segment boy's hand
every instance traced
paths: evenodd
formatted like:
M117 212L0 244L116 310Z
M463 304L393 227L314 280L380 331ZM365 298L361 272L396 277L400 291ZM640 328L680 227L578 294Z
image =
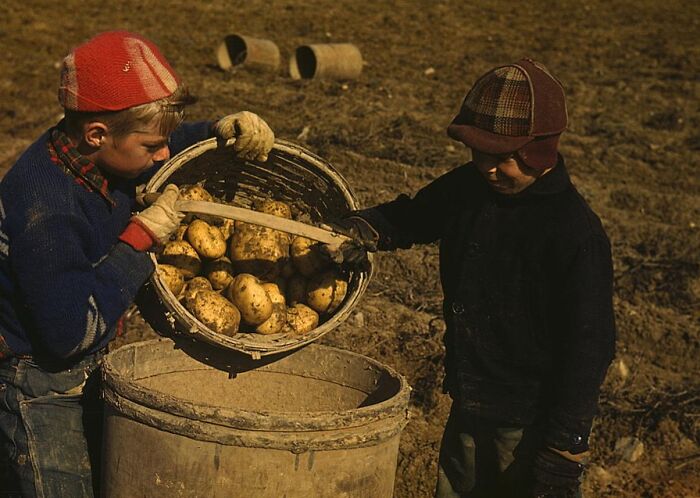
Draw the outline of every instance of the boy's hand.
M263 162L267 160L269 152L272 148L274 143L274 134L271 129L264 120L257 115L247 111L244 111L226 116L216 122L213 129L216 136L221 139L226 140L235 139L233 147L237 155L242 158L255 160Z
M589 453L578 455L548 447L540 450L534 459L534 472L535 482L532 494L533 498L574 498L579 487L579 478L584 468L584 464Z
M168 184L156 201L131 219L147 230L155 242L162 244L166 243L179 226L185 214L179 211L175 210L175 204L179 197L179 190L177 186L173 184Z
M375 229L365 220L358 216L351 216L328 226L336 232L349 236L351 240L343 242L340 246L325 244L320 245L321 252L332 261L337 264L344 264L354 266L362 266L367 263L367 252L377 252L377 244L379 236Z

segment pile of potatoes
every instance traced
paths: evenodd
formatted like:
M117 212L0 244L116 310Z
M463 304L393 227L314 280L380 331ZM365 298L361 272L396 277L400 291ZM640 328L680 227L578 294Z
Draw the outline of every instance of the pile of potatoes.
M347 278L338 267L320 254L318 243L307 238L292 235L264 227L217 217L187 215L177 232L159 255L157 271L161 279L189 312L213 331L229 336L239 333L302 335L308 333L333 314L344 300L348 288ZM252 207L260 212L292 219L291 207L284 202L269 199L258 202ZM219 202L201 184L181 187L181 199Z

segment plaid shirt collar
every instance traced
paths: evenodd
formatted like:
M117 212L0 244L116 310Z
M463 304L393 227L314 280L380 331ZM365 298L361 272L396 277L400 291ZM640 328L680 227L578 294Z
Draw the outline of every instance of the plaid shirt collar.
M114 207L116 203L109 193L108 185L108 181L96 165L80 153L63 130L63 121L50 130L48 145L49 153L53 162L63 169L63 171L74 178L76 182L85 188L85 190L98 192L110 206Z

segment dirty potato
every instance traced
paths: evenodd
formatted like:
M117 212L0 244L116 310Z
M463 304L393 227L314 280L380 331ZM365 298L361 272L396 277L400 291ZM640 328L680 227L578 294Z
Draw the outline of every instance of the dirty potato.
M180 188L180 200L187 201L219 202L205 189L201 183L184 186ZM183 220L188 223L195 219L202 219L206 221L210 224L215 225L216 221L220 219L220 217L202 214L188 213Z
M161 280L176 297L180 295L185 285L184 277L182 273L177 267L167 264L158 264L156 271Z
M262 323L271 316L273 309L272 302L261 282L258 278L250 274L243 273L236 276L226 290L226 296L240 311L243 322L249 325L256 326Z
M318 244L314 241L306 237L298 236L293 239L290 248L291 256L295 267L304 276L309 277L314 274L318 273L323 270L329 265L329 261L320 253Z
M230 336L235 334L238 330L241 318L241 314L235 305L215 291L211 290L201 290L194 295L194 300L192 312L197 319L215 332L221 334Z
M231 219L226 218L222 218L220 225L217 225L222 234L222 235L227 242L232 235L234 231L235 221Z
M193 312L194 306L194 299L197 293L202 290L213 290L210 281L204 277L200 276L196 276L185 283L181 300L184 305L189 311Z
M211 225L205 221L200 219L195 219L189 225L185 235L186 239L202 258L211 259L217 259L225 255L227 246L222 233L218 227Z
M285 255L284 249L280 244L275 231L264 227L251 228L245 224L236 224L236 230L230 240L229 256L236 271L254 275L266 280L272 279L279 274L281 263Z
M287 203L280 201L271 199L267 199L262 201L257 208L260 212L287 219L292 219L292 212L290 207ZM287 246L290 244L293 237L291 234L277 230L275 234L278 238L280 244Z
M184 240L187 229L189 225L182 223L176 230L172 237L172 240Z
M277 285L273 283L265 283L261 285L265 290L272 303L273 309L271 316L255 328L255 332L266 335L273 334L280 332L286 323L286 311L285 298Z
M337 271L331 270L312 276L309 280L306 289L306 302L309 306L320 314L331 313L335 311L340 305L345 297L347 292L347 282L341 278Z
M316 328L319 322L319 316L317 312L303 304L299 303L287 308L287 320L283 331L290 334L299 335L305 334Z
M180 200L202 201L211 202L215 201L212 195L200 184L191 185L185 186L180 189Z
M254 207L257 211L276 216L288 219L292 219L292 214L290 206L285 202L272 199L267 199L257 202Z
M158 258L160 263L172 265L179 268L185 278L188 279L198 275L201 269L201 260L197 252L190 243L184 240L175 240L167 243Z
M205 262L203 270L204 275L211 283L212 288L216 290L224 289L230 284L233 279L233 267L229 258L223 256L215 260Z

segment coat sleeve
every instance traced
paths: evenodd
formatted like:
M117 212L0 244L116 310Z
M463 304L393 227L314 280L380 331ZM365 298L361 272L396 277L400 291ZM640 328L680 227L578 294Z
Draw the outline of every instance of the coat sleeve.
M201 141L205 140L214 136L212 130L213 122L209 121L200 121L198 122L186 122L181 124L172 134L170 138L170 146L171 156L175 155L187 148Z
M383 250L391 250L399 248L408 248L417 243L431 243L441 238L453 214L469 195L469 190L473 188L467 167L460 167L438 178L421 189L412 197L406 194L401 194L393 201L354 213L368 221L379 234L378 249Z
M613 272L610 245L606 236L592 235L580 245L568 263L557 303L557 314L560 318L559 329L561 333L556 349L555 379L552 386L553 402L550 407L545 441L549 446L579 454L588 448L588 439L593 419L597 412L600 388L615 352L615 326L612 300L613 290Z
M36 215L14 239L9 257L13 272L16 276L25 319L31 342L43 352L53 357L66 359L107 343L114 333L116 323L133 300L138 290L154 269L147 253L136 251L123 242L118 242L98 262L91 262L85 250L92 244L92 230L85 218L69 212L55 212L50 215Z

